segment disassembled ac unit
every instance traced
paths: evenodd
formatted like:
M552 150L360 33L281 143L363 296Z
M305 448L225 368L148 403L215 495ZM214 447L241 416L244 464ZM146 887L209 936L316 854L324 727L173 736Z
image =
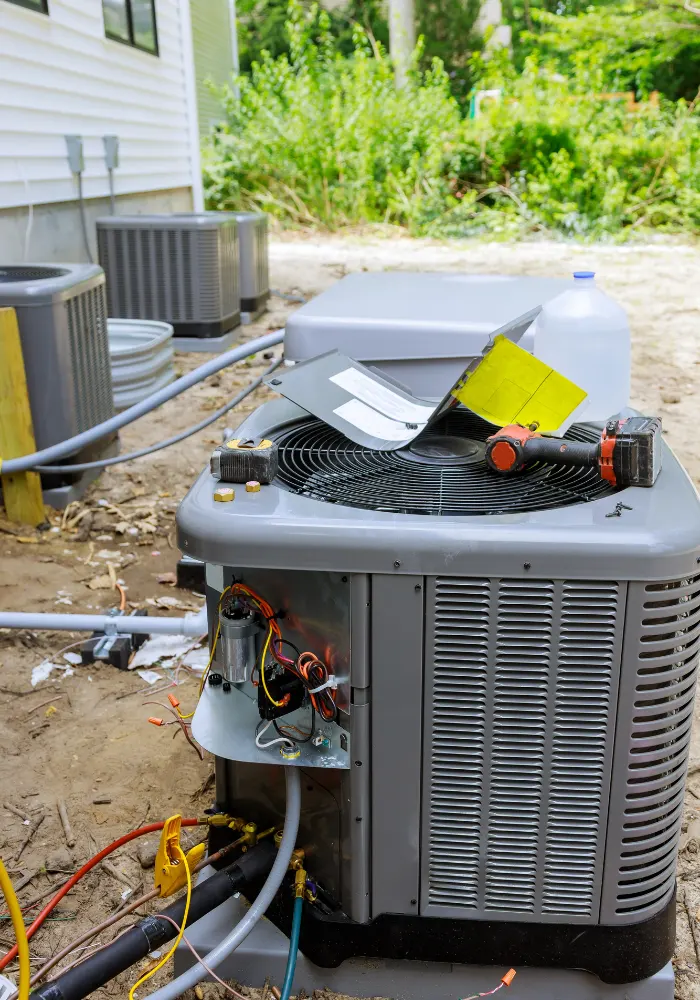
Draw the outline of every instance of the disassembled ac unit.
M700 503L689 478L664 444L663 470L652 488L617 490L590 468L532 464L519 475L504 479L484 461L484 441L491 428L464 410L452 411L435 432L436 448L389 453L364 450L285 400L266 403L241 426L239 435L277 443L279 471L273 483L251 493L240 487L228 505L212 500L217 481L205 471L179 509L180 545L184 552L206 562L210 608L234 580L254 589L279 613L284 636L301 649L323 649L338 679L339 723L324 726L325 745L305 745L297 760L281 760L279 747L259 750L253 738L258 706L243 685L207 686L192 724L195 737L217 757L217 804L234 812L242 806L262 824L278 821L284 806L280 763L305 767L301 836L327 908L311 907L301 942L309 983L352 991L371 979L350 977L347 959L449 963L462 978L448 980L453 994L485 979L484 967L528 966L542 997L672 999L675 916L675 873L700 639ZM224 967L228 975L252 975L251 953L236 953ZM599 428L577 424L567 434L572 440L597 440ZM281 897L270 919L288 928L288 903ZM410 970L396 979L396 996L409 995ZM217 670L228 670L219 648Z
M0 266L0 306L14 307L17 314L37 449L43 449L72 437L113 416L114 410L107 330L107 316L104 272L95 265L56 264ZM78 497L97 473L42 475L45 501L55 506L63 506ZM118 438L115 434L63 460L66 465L92 461L118 454Z

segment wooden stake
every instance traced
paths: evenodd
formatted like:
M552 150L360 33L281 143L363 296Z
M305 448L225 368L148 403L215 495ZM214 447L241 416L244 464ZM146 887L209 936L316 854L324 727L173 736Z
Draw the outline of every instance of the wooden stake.
M11 308L0 308L0 459L7 460L35 452L36 448L19 331L15 310ZM45 521L45 516L40 477L37 472L26 472L2 476L2 491L7 516L10 521L35 527Z

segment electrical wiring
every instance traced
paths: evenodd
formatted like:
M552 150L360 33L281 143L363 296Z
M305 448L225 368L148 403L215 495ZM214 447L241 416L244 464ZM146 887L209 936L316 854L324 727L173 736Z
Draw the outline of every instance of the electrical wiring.
M207 964L185 935L183 935L181 939L187 946L193 955L211 977L224 988L225 991L239 1000L248 1000L244 996L222 980ZM163 914L156 914L156 916L161 918L172 924L179 933L180 927L174 919L167 915Z
M188 725L186 721L180 714L175 707L167 706L157 701L150 700L143 703L144 706L149 705L156 705L171 713L174 717L174 724L178 724L188 742L198 754L200 760L204 760L204 754L201 748L194 742L188 730ZM161 725L162 721L157 724Z
M103 849L81 867L74 875L69 878L41 911L26 931L27 939L32 937L63 898L82 878L98 864L121 846L147 834L161 831L164 825L163 821L149 824L122 836ZM0 960L0 972L18 955L18 949L16 944ZM189 818L182 820L182 825L187 827L207 824L205 820Z
M311 725L311 730L307 733L292 725L285 725L284 728L280 727L277 720L273 720L274 727L277 733L281 736L288 736L288 731L299 735L288 737L297 743L307 743L314 737L316 728L315 723L316 713L312 706Z
M261 740L265 733L272 725L274 720L268 720L261 730L260 727L260 723L256 729L255 744L260 749L267 749L275 745L284 744L290 747L294 747L294 741L286 737L278 738L262 743Z
M156 966L145 973L131 988L129 994L129 1000L134 1000L134 996L136 989L151 978L160 969L168 962L175 952L182 938L189 914L192 892L192 875L189 868L185 854L180 845L176 843L175 848L177 853L179 862L184 865L187 882L187 892L184 912L182 922L175 940L172 946L165 956L160 960Z
M31 974L30 969L30 960L27 934L18 900L13 886L2 860L0 858L0 887L4 895L11 918L16 940L16 952L19 956L19 977L18 1000L28 1000Z
M470 995L469 997L462 998L462 1000L478 1000L483 997L491 996L505 987L509 987L512 983L516 975L516 971L511 968L501 979L500 983L495 988L491 990Z
M283 707L285 703L284 699L279 701L274 699L270 693L267 684L265 672L266 663L266 659L273 632L271 626L268 630L267 637L264 647L260 663L260 677L265 694L269 701L276 707Z
M159 891L154 889L128 904L103 922L91 928L75 939L48 960L33 976L31 982L32 987L62 960L82 945L126 917L131 913L159 895ZM226 857L245 842L246 837L241 837L216 852L203 858L193 869L194 874ZM274 832L274 827L258 835L258 841Z

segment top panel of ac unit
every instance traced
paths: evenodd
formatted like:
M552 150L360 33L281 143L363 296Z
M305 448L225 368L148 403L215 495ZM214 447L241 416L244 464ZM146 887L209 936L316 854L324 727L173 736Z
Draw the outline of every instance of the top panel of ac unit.
M414 393L429 398L441 398L467 364L481 353L491 334L528 313L533 319L542 304L572 285L570 281L554 278L397 271L350 274L300 308L286 321L285 350L286 360L299 362L335 349L365 364L372 364L403 384ZM532 350L532 335L528 329L519 342L525 349Z
M89 288L103 280L103 269L97 265L64 263L48 264L26 264L4 265L0 264L0 306L46 305L76 295L82 290L80 286L85 282Z
M97 228L122 229L187 229L215 229L224 225L229 226L238 224L234 213L203 212L201 213L176 213L110 216L102 217L97 220Z

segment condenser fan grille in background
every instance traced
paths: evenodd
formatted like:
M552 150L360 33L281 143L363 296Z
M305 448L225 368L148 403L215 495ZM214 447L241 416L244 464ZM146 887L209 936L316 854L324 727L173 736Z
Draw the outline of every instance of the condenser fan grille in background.
M493 432L493 427L467 411L459 409L453 411L430 431L431 447L397 452L372 451L352 442L336 430L317 420L307 420L279 433L276 438L279 448L279 470L277 482L291 492L318 500L356 508L401 513L451 516L466 515L489 515L547 510L583 503L613 494L617 491L601 478L596 469L558 466L533 463L514 476L506 477L490 470L483 457L483 447L468 447L455 454L453 444L458 438L481 443ZM584 425L575 425L564 436L570 440L595 442L599 436L596 429ZM440 451L440 438L447 439L444 465L435 461L435 453Z

